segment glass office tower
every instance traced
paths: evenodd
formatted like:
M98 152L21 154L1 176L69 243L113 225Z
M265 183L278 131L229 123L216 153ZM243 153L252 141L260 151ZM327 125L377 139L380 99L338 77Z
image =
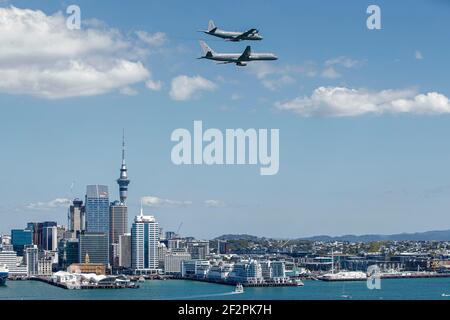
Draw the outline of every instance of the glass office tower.
M16 229L11 231L11 241L13 246L13 250L17 253L18 256L23 256L24 254L24 248L33 244L33 240L32 237L33 235L31 230L28 230Z
M103 185L88 185L87 188L85 205L86 227L87 232L97 232L105 233L109 236L109 200L108 187Z

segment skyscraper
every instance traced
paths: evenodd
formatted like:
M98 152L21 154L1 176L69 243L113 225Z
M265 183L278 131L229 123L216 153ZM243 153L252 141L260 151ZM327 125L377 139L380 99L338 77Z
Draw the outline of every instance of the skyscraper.
M68 214L68 224L69 230L72 234L72 238L77 238L79 234L83 231L85 231L85 208L83 205L83 201L79 199L74 199L72 204L69 209Z
M27 227L26 229L31 231L32 233L32 243L36 245L39 245L39 235L38 231L39 227L39 223L33 222L29 222L31 223L27 223Z
M111 264L114 266L118 266L118 250L113 249L118 246L119 242L119 237L127 233L128 231L128 210L127 206L122 204L118 201L111 203L110 210L110 219L109 232L110 252Z
M33 246L26 248L26 252L27 272L28 276L34 276L38 275L38 267L39 253L38 248L35 244Z
M51 221L45 221L47 222L38 223L38 231L37 229L38 235L38 241L37 245L39 250L47 250L51 251L56 250L57 244L57 222Z
M131 234L125 234L120 236L119 237L119 242L118 246L119 250L118 249L119 257L119 264L118 262L119 267L127 268L131 268Z
M135 218L132 228L131 236L132 240L132 267L136 273L154 273L158 272L158 255L159 233L159 225L153 216L143 216L143 211L141 208L141 214Z
M39 250L55 251L57 249L57 245L58 231L57 222L51 221L45 221L47 222L29 223L27 224L27 228L32 234L32 244L37 245Z
M108 187L103 185L88 185L87 188L85 205L86 227L87 232L101 232L109 234L109 198Z
M86 258L88 255L90 263L102 264L107 266L109 262L108 234L103 232L97 233L89 233L85 232L80 235L79 248L79 259L81 263L87 263Z

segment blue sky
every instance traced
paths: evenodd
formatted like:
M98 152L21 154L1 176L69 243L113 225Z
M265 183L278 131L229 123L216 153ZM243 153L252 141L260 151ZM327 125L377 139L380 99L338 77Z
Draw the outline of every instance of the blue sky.
M129 190L130 221L139 210L139 198L146 196L158 197L158 205L144 208L148 214L154 214L165 230L174 230L183 221L182 234L208 238L226 233L243 233L279 237L298 237L319 234L346 234L410 232L449 228L450 193L449 90L448 86L450 7L445 1L318 1L229 2L228 6L210 1L115 1L3 1L1 14L11 17L31 8L23 19L33 19L35 27L7 42L9 50L30 48L19 53L0 48L0 72L5 80L0 82L0 138L3 200L0 206L0 233L9 233L10 228L23 227L27 221L55 220L66 225L66 209L57 200L74 196L84 198L86 184L108 184L112 200L119 196L115 180L119 175L122 127L127 131L127 160L131 182ZM236 167L174 166L170 159L172 131L178 128L192 129L194 120L202 120L206 128L280 128L280 172L274 176L259 176L259 166ZM270 63L258 63L242 68L194 59L202 55L197 41L204 38L216 51L241 52L248 43L229 43L195 32L206 27L210 18L223 29L242 30L257 27L265 39L252 44L254 51L275 52L281 59ZM82 29L76 34L58 28L57 11L63 14L69 4L79 4L82 14ZM382 30L369 31L366 27L366 10L369 4L378 4L382 11ZM100 70L99 78L64 72L71 61L80 61ZM172 82L181 76L202 81L187 95L181 95ZM132 63L130 69L114 74L115 61L111 57ZM89 29L111 41L109 46L86 35ZM81 51L80 56L64 56L72 44ZM37 26L47 25L49 19L55 23L37 33ZM0 30L2 37L14 35L15 25L6 33ZM54 41L66 33L71 38L60 43ZM207 200L215 200L216 206L206 205ZM48 53L45 44L54 46ZM144 84L150 80L152 89ZM43 45L36 44L37 37Z

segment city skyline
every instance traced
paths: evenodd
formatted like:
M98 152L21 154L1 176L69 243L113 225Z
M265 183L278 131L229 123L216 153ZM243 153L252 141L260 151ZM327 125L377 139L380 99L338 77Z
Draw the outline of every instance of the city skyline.
M112 201L121 198L117 191L117 171L121 166L120 143L125 128L127 153L126 168L132 181L127 200L129 226L139 211L142 198L146 214L153 215L165 230L175 230L183 223L180 233L206 239L225 234L249 234L279 238L294 238L325 234L330 235L413 232L449 229L450 193L450 145L447 140L450 108L446 69L450 44L443 41L450 26L449 5L442 1L419 2L412 7L408 1L376 1L382 11L382 30L368 30L366 26L368 2L354 1L323 5L310 2L289 3L290 10L280 10L279 4L265 3L256 7L249 3L240 4L240 10L201 0L195 6L178 2L179 11L169 10L162 2L78 1L82 16L81 30L67 30L65 23L67 5L59 2L35 3L19 1L0 1L0 36L6 40L0 59L0 70L9 81L0 81L0 107L5 120L0 129L0 138L3 201L0 205L0 233L7 234L31 221L55 221L65 225L70 201L77 197L83 199L87 185L106 185ZM257 166L175 166L171 161L171 133L178 128L191 128L197 119L207 128L263 128L280 130L280 169L277 175L261 177ZM202 54L197 41L204 39L219 52L243 51L247 43L230 43L212 39L195 31L206 28L210 18L224 30L245 30L256 26L265 40L253 45L255 52L274 51L280 59L271 63L253 63L244 68L222 66L196 59ZM35 31L36 24L47 32L39 34Z

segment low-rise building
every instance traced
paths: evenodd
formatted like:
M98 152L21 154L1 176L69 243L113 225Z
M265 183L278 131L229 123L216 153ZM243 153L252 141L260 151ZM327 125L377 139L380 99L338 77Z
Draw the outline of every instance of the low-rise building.
M182 273L182 262L185 261L191 260L191 254L185 251L177 252L172 252L170 251L165 254L164 259L164 273L166 274L177 275L181 275Z
M210 268L210 262L207 260L185 260L187 261L182 261L182 268L181 272L183 277L193 278L197 278L201 279L206 278Z

